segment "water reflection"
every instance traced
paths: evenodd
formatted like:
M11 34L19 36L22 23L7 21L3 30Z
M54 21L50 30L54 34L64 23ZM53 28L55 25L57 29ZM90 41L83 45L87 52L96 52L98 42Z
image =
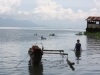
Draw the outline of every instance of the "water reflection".
M43 67L42 63L38 65L29 66L29 75L43 75Z
M75 49L74 53L75 51L76 61L77 59L77 64L79 64L79 61L82 53L81 49L80 51L76 51Z
M72 70L74 71L76 69L72 66L76 63L70 61L67 59L67 63Z
M100 54L100 39L92 38L94 37L87 36L87 54L90 55L96 54Z
M78 61L80 56L81 58L81 52L83 51L75 51L75 55L77 58Z

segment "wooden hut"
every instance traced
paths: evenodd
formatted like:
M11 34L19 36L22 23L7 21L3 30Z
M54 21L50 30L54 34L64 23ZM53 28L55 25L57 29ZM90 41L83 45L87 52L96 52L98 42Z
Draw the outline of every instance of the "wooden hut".
M86 31L89 32L100 32L100 16L90 16L86 19L87 21L87 26Z

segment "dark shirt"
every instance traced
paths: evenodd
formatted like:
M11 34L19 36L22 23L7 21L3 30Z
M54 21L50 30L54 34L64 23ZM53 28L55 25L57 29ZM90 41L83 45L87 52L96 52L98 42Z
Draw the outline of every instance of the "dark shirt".
M76 50L80 50L81 48L81 44L80 43L76 43L76 47L75 45Z

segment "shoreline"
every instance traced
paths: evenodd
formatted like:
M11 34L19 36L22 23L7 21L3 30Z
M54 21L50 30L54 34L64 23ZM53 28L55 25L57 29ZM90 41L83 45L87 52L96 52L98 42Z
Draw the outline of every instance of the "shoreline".
M91 36L95 37L100 39L100 32L93 32L95 33L88 32L84 32L84 35Z

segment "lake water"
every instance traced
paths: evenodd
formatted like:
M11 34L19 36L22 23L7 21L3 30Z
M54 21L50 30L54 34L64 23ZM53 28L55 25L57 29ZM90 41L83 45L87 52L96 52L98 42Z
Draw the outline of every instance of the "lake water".
M75 35L80 31L83 32L86 30L78 29L60 29L42 28L0 28L0 75L100 75L100 39L96 39L92 37L83 35L79 36ZM37 44L40 48L42 43L44 47L44 49L59 50L64 50L65 53L68 53L68 59L76 64L72 66L76 69L74 70L72 70L69 66L66 61L66 57L63 57L59 54L44 54L42 60L42 64L34 66L33 67L28 65L29 58L28 53L29 48L33 45L35 45ZM81 55L80 60L77 60L74 50L75 44L77 39L80 39L80 41L82 45L82 51ZM40 36L43 36L47 39L45 40L41 40ZM53 33L57 36L49 36L50 34L54 34ZM37 33L37 36L33 35ZM14 67L18 66L17 67L17 68Z

